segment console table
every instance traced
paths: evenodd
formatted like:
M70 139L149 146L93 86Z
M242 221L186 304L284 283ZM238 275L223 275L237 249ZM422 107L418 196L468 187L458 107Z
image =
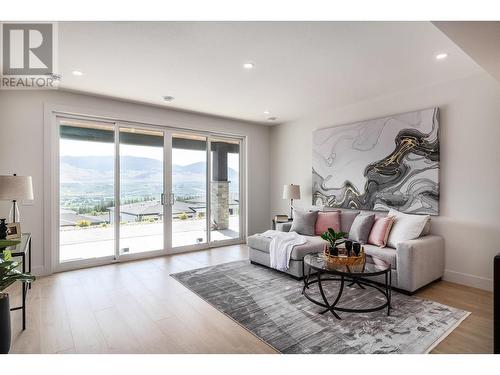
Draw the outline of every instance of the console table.
M12 258L22 258L22 273L27 273L25 272L31 273L31 233L23 233L21 237L21 241L18 245L7 247L7 250L10 250ZM11 308L10 311L22 310L22 325L24 331L26 328L26 298L28 289L31 289L31 283L21 282L22 294L22 302L21 306Z

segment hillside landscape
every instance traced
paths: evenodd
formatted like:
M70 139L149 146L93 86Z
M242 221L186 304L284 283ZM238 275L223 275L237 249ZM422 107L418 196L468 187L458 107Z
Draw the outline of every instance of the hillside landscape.
M105 202L112 203L114 194L114 158L110 156L61 156L60 161L60 180L61 190L60 197L62 207L69 208L89 207ZM158 199L163 191L163 165L161 161L150 158L130 156L120 157L120 168L121 172L120 185L120 194L122 202L147 199ZM172 165L173 192L178 200L189 199L195 197L204 197L206 189L206 162L199 162L186 165ZM230 183L230 192L233 197L238 196L239 187L238 180L238 172L229 167L228 176Z

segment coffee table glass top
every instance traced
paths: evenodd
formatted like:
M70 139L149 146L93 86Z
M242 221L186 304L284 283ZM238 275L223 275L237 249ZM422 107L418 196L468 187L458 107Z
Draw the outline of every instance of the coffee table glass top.
M337 265L329 263L323 253L316 253L312 254L308 254L303 258L306 265L315 270L341 275L368 276L372 276L385 273L390 269L390 264L389 264L381 259L366 255L366 262L363 264L351 266Z

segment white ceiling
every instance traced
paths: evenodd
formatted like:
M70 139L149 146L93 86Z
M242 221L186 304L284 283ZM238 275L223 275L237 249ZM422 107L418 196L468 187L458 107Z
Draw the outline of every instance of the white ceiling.
M63 75L62 88L239 119L274 124L266 121L265 109L282 122L292 121L325 108L339 107L375 97L421 86L455 79L479 73L483 70L430 22L76 22L60 22L59 27L59 72ZM449 54L446 60L437 61L434 56L442 51ZM160 99L165 95L175 96L175 100L169 105ZM243 69L242 64L250 61L256 65L252 70ZM78 78L70 73L78 69L85 74Z
M466 53L470 56L481 66L500 82L500 22L496 21L491 21L487 22L483 21L442 21L432 23L445 34Z

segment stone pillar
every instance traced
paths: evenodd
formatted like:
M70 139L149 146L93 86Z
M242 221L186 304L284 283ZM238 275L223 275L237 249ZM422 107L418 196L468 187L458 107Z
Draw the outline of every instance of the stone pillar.
M221 230L229 228L229 193L228 170L228 145L223 142L212 142L212 149L213 153L212 162L212 180L211 184L212 188L211 199L211 222L215 230Z
M211 222L215 230L221 230L229 228L229 181L212 181L211 184L212 189L211 196Z

